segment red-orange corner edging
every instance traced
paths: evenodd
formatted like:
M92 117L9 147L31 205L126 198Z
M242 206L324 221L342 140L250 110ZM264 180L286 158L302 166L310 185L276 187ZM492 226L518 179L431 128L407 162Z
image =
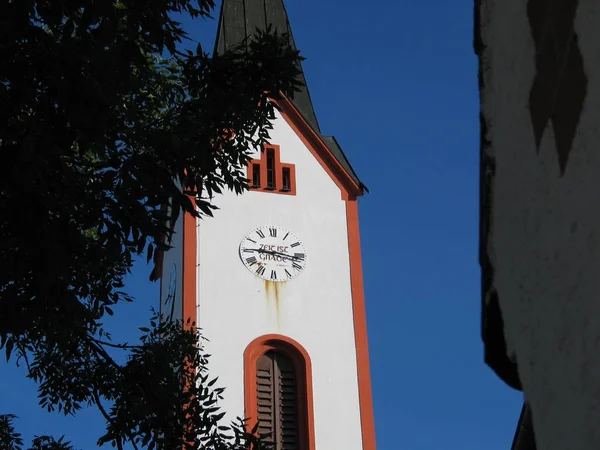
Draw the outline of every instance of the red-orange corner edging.
M196 328L197 316L196 312L197 302L197 232L196 228L197 224L197 220L191 213L183 212L183 233L182 244L183 248L182 281L182 317L183 323L186 328ZM188 319L190 322L188 326Z
M360 237L358 217L358 207L356 199L346 201L346 211L348 234L351 284L357 366L361 424L363 444L363 450L376 450L376 444L370 370L366 313L360 243Z
M276 334L269 334L254 339L247 347L244 353L244 375L245 415L248 420L248 431L253 428L257 421L256 364L260 356L272 350L280 353L289 358L293 362L298 382L299 424L299 450L315 450L314 422L312 380L312 367L309 354L299 343L288 337Z

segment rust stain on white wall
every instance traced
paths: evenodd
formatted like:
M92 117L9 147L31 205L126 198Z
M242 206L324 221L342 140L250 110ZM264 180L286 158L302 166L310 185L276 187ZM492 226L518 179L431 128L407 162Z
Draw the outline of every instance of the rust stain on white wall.
M276 316L276 320L278 328L282 327L281 326L281 306L282 298L285 287L286 282L275 282L267 280L264 280L265 294L268 309L271 309L271 305L275 306L274 307L274 311Z

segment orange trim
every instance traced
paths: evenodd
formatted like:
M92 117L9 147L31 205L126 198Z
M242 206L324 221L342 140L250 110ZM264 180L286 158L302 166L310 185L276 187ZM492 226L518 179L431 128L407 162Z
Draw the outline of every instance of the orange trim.
M195 330L197 318L196 312L197 300L197 220L192 214L182 211L183 216L182 257L182 320L185 329ZM184 390L188 392L190 380L195 380L195 372L197 369L190 361L186 360L184 364L189 377L184 386ZM196 204L193 196L188 196L195 207ZM188 443L193 445L193 442Z
M358 207L356 199L346 200L346 212L348 233L350 268L355 340L358 376L358 381L363 450L375 450L376 446L370 371L366 315L360 243L360 235L358 217Z
M249 419L248 430L252 429L255 423L250 420L256 420L257 414L256 395L256 362L262 355L271 350L279 352L288 357L293 362L298 379L298 387L300 411L299 424L299 450L315 450L315 444L312 381L312 369L310 357L305 349L298 343L292 339L283 335L272 334L262 336L252 341L247 347L244 353L244 369L245 415Z
M321 138L306 121L302 115L296 108L291 101L282 94L278 99L271 99L279 108L282 116L329 175L340 189L344 200L357 196L362 195L362 187L357 184L335 157Z
M281 163L280 152L280 146L272 144L265 144L261 152L261 158L250 160L247 165L247 177L250 181L249 189L253 191L289 195L296 195L295 172L295 164ZM266 187L267 183L267 150L274 150L274 156L275 188L270 188ZM283 168L290 168L290 191L284 191L283 189ZM260 169L260 186L256 187L252 186L253 180L254 165L258 165Z
M196 317L197 297L197 222L196 218L189 213L183 212L183 235L182 244L183 248L182 287L182 317L184 325L187 324L188 319L190 319L190 325L192 328L196 326L197 316ZM195 206L195 201L192 197L191 199Z

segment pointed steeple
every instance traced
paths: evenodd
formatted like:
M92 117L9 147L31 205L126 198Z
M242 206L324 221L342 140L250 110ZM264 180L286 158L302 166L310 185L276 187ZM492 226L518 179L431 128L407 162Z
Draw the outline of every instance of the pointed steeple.
M274 30L281 34L288 33L292 49L297 49L292 35L286 10L282 0L223 0L220 14L219 25L215 49L215 53L219 54L231 48L246 38L255 34L256 30L265 30L267 25L271 25ZM320 132L319 126L307 86L304 73L301 67L299 78L302 88L294 94L293 103L316 132Z
M256 29L265 30L269 24L279 34L288 34L292 50L296 48L283 0L222 0L220 15L214 53L221 54L256 33ZM304 73L300 64L299 81L301 85L300 89L291 100L294 106L322 140L345 170L361 188L367 189L357 176L334 136L323 136L321 132L307 85Z

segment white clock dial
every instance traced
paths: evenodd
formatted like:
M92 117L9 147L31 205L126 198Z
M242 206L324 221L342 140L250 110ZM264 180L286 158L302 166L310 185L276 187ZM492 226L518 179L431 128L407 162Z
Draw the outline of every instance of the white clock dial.
M239 254L243 263L250 272L263 279L275 282L283 282L293 279L303 271L306 265L307 253L304 244L292 232L280 227L270 225L260 227L248 233L242 240L239 247Z

